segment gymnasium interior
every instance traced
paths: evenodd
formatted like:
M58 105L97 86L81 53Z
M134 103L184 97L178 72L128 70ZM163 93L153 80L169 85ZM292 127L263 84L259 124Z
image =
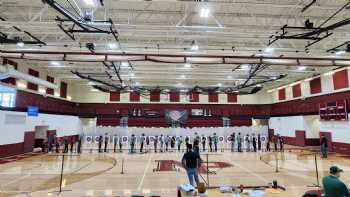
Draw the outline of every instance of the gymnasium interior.
M350 124L349 119L350 81L350 1L346 0L0 0L0 197L56 196L71 197L194 197L237 197L241 196L292 197L340 197L348 195L330 195L326 178L336 179L345 188L350 187ZM188 155L196 156L196 168L190 168ZM199 181L190 179L190 169L197 173Z

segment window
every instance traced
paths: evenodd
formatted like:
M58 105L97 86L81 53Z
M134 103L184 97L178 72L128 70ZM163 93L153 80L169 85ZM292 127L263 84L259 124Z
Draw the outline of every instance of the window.
M224 117L223 118L223 127L230 127L230 118Z
M120 127L128 127L128 118L126 115L124 118L123 116L120 120Z
M16 95L16 90L13 88L8 87L0 85L0 106L3 107L15 107Z

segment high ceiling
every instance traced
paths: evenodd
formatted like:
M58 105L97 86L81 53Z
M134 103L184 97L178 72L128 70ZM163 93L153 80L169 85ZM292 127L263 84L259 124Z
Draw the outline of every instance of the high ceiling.
M94 20L113 20L113 28L117 29L119 42L111 34L91 33L76 33L74 41L57 26L56 17L65 18L56 10L39 0L0 0L0 17L5 20L0 20L0 31L12 38L17 36L25 40L34 40L24 33L24 30L47 44L43 46L26 44L22 47L15 44L6 44L0 45L0 50L13 51L45 51L37 57L46 61L24 59L20 61L29 65L37 66L67 81L83 85L87 84L89 80L81 79L70 72L76 71L94 78L116 84L120 83L112 67L109 69L103 65L102 60L90 62L87 56L81 56L81 61L57 61L53 62L48 60L62 60L54 55L48 55L46 51L74 52L92 52L85 47L87 43L95 43L95 53L158 54L187 56L196 55L211 56L227 56L262 57L266 56L277 57L294 57L298 60L291 64L262 62L264 67L252 76L248 84L265 80L273 79L281 75L287 75L283 79L263 84L266 90L310 77L347 64L326 64L321 66L316 62L300 63L298 58L329 58L330 60L339 58L348 59L348 54L337 54L326 51L350 40L350 24L331 30L332 35L309 47L305 48L308 42L304 40L278 40L268 47L269 41L276 32L280 32L283 25L303 27L308 18L316 28L322 24L324 28L350 17L347 0L318 0L302 13L302 9L313 0L217 0L201 2L186 0L182 1L168 0L145 1L137 0L103 0L103 7L98 0L54 0L73 13L77 11L83 13L87 10L94 10ZM140 61L128 61L132 65L133 71L127 64L121 64L120 76L124 81L124 85L154 87L158 86L184 88L191 88L197 85L203 87L234 87L245 82L249 77L249 73L261 63L252 64L242 61L233 63L221 62L203 63L199 62L186 65L182 62L172 63L168 61ZM325 23L326 20L343 7L346 7ZM194 45L198 46L198 50L192 49ZM300 30L288 30L300 33ZM107 71L112 78L107 77ZM14 26L23 30L18 31ZM71 21L64 24L73 24ZM0 54L4 56L5 52Z

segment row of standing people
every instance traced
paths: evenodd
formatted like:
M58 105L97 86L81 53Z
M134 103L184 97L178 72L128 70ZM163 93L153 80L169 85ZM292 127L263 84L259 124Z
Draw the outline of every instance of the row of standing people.
M42 151L45 152L53 152L60 153L62 149L62 153L67 153L70 151L72 154L75 150L76 152L77 153L81 153L82 140L80 136L79 136L77 140L75 138L71 137L65 136L62 138L60 138L55 135L52 135L48 136L47 140L44 141L42 145ZM64 146L63 147L63 148L60 147Z
M164 152L173 151L177 148L178 151L181 151L183 144L185 149L187 149L187 145L190 143L190 139L187 135L184 139L183 136L178 137L172 136L166 135L168 136L159 135L161 136L155 136L153 142L151 142L150 137L142 133L139 143L140 147L139 152L144 152L145 148L149 149L151 143L153 143L153 148L154 152ZM251 136L248 134L244 136L239 132L237 136L234 132L230 135L231 151L233 152L237 150L239 152L243 152L243 142L247 152L254 151L254 152L262 150L262 138L260 134L257 135L253 134ZM211 136L206 137L203 134L201 138L196 132L195 137L193 141L194 149L200 145L201 143L202 147L202 151L206 151L208 146L208 152L217 152L219 140L217 134L215 133ZM281 136L278 135L271 138L273 139L265 139L266 143L266 151L271 151L270 143L274 143L274 150L278 152L278 148L282 152L284 148L284 141ZM129 142L131 154L136 152L136 136L132 134ZM104 141L105 143L104 152L107 152L108 137L107 133ZM102 136L100 136L99 145L99 152L102 152ZM122 147L123 145L122 140L119 140L119 150L122 151ZM115 140L114 149L115 151L117 145Z

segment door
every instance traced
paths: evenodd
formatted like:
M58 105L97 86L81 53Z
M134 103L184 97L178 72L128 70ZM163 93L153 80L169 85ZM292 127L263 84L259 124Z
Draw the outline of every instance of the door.
M306 135L305 131L301 130L296 130L295 133L296 138L295 141L295 145L298 146L305 146L306 142Z
M23 151L24 153L33 152L34 145L35 139L35 132L25 132L24 134L24 138Z

